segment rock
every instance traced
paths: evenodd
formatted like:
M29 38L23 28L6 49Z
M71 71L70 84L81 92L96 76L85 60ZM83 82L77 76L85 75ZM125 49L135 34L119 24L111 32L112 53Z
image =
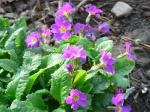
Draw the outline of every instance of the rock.
M11 19L13 19L17 18L17 15L14 13L7 13L3 16Z
M150 63L150 58L142 57L137 57L136 61L137 63L140 67L145 67L143 68L149 67Z
M120 2L117 2L114 6L111 11L114 15L115 14L116 17L128 16L131 12L133 9L131 6L124 2L118 1Z

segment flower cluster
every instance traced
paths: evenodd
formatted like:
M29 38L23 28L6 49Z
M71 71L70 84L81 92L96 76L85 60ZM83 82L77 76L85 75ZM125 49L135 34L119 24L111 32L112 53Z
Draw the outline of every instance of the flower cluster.
M39 47L41 43L42 44L50 43L49 42L51 35L53 36L53 40L56 42L53 44L61 48L60 53L62 50L63 58L68 61L67 62L66 66L66 74L69 74L72 84L70 88L70 95L66 97L65 102L66 100L66 104L69 104L73 110L76 110L80 108L80 107L85 108L87 105L87 98L85 94L79 90L75 89L76 88L83 90L79 86L78 88L78 83L81 83L80 85L83 85L84 81L83 82L84 78L89 80L91 78L95 76L89 76L90 72L92 72L95 70L98 74L99 70L99 69L103 69L107 72L104 72L105 74L108 73L115 74L115 73L117 69L117 64L116 62L117 58L115 59L110 52L106 52L105 49L105 45L100 51L96 49L96 44L102 43L96 41L96 38L100 38L104 35L112 34L111 33L111 25L106 22L100 22L96 25L94 26L90 25L90 23L91 17L95 16L99 18L102 14L103 11L95 6L91 4L86 5L85 7L85 11L89 13L85 21L85 23L79 23L74 21L70 21L71 15L74 13L75 9L71 3L66 2L66 3L56 11L55 17L56 15L55 22L55 23L51 25L49 29L45 27L40 29L39 32L33 32L29 35L27 37L26 41L25 41L28 47L28 48ZM130 112L132 107L128 106L124 106L124 96L121 90L119 88L116 93L112 98L112 102L116 107L115 112ZM125 46L126 52L125 50L124 56L127 55L128 59L132 60L136 59L132 52L131 47L131 43L127 42L126 41ZM88 51L84 50L87 48L83 45L87 43L82 44L82 40L83 42L85 38L87 40L84 42L90 43L92 47L90 47ZM78 71L79 73L81 69L82 73L78 76ZM79 63L81 59L82 63L83 64L79 64ZM83 80L81 82L79 81L82 77ZM65 43L66 46L60 46ZM100 32L102 35L98 35ZM84 74L84 76L80 76L83 74ZM96 54L97 56L94 55ZM116 64L115 66L113 65ZM112 77L114 76L113 74Z
M25 41L27 45L28 48L39 47L40 43L46 43L44 41L48 39L51 35L51 33L50 29L42 27L44 28L40 29L40 30L38 33L37 31L33 32L29 35L27 37Z
M123 93L118 90L117 90L116 94L112 97L112 102L116 107L115 112L131 112L131 108L128 104L128 106L123 106L124 101L124 97Z
M83 109L84 108L87 106L87 99L85 95L85 94L80 91L76 89L72 89L70 92L70 96L66 97L66 103L71 105L71 107L73 110L77 110L79 107L80 105Z

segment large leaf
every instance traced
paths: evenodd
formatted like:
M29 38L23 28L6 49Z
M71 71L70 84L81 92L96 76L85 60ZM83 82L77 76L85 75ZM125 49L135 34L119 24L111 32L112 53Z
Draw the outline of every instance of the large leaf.
M61 67L56 71L52 74L51 84L51 88L50 90L51 94L59 103L63 104L65 101L66 96L68 95L71 88L71 77L66 73L64 65L61 66L63 67Z
M109 78L100 76L96 76L95 78L94 76L93 82L94 86L93 87L92 93L103 93L104 91L105 90L109 87L111 83Z
M120 75L124 76L129 74L134 68L135 66L135 62L130 60L126 58L121 58L120 60L119 58L115 64L115 68L116 70L115 75Z
M95 45L97 51L101 50L102 49L103 49L107 52L111 51L113 47L113 41L111 40L107 40L106 36L105 38L102 38L98 40L97 41Z
M14 73L17 71L18 66L16 62L9 59L0 59L0 67L1 67L7 71Z
M116 86L125 87L129 86L129 79L125 78L125 75L127 75L133 70L135 66L135 62L130 60L126 58L121 58L120 60L119 58L115 64L116 74L115 72L114 77L115 83L118 85Z
M30 94L27 96L27 100L26 101L14 100L11 105L10 108L13 112L48 112L47 109L47 107L44 102L41 96L36 94Z
M39 67L41 63L41 55L40 54L36 54L30 51L26 51L24 54L23 59L24 57L23 64L22 66L28 70L29 72L37 69L37 67Z
M50 68L51 67L56 66L56 65L61 63L63 61L62 54L56 53L52 53L49 55L43 56L41 65L44 67Z
M8 39L5 44L5 48L8 49L14 49L16 46L16 41L15 43L16 38L22 38L22 36L25 36L25 31L24 27L22 27L18 29L13 33L11 35Z
M13 112L9 109L4 105L0 105L0 112Z

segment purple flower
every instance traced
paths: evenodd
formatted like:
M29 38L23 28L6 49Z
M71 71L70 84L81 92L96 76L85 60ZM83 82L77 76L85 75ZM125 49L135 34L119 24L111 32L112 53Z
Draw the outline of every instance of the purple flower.
M86 25L85 26L84 33L90 40L94 40L96 37L95 36L96 28L94 28L88 24Z
M74 30L75 34L79 34L84 32L85 28L85 24L77 23L76 23L74 27Z
M63 55L64 59L76 59L81 58L83 63L87 62L86 61L86 58L87 54L85 50L84 50L82 46L77 46L73 45L69 46L66 50L65 48L63 52L65 53Z
M71 64L66 64L66 68L68 72L72 72L73 69Z
M115 69L113 65L115 63L115 59L113 58L111 53L110 52L108 53L104 53L106 52L102 49L103 50L100 50L101 57L100 60L101 64L102 63L104 70L113 74L115 73Z
M95 5L89 4L85 6L85 8L86 12L87 12L92 15L94 15L99 18L103 11L102 10L97 8Z
M61 8L58 9L56 13L56 17L64 16L68 18L68 16L72 14L74 12L74 8L73 8L72 4L71 4L67 2L65 3L64 4Z
M115 110L115 112L131 112L131 106L127 105L129 106L117 106Z
M51 32L54 33L54 39L58 41L65 40L69 39L71 36L70 29L71 31L71 23L68 21L63 17L60 17L55 19L55 24L51 25L51 30L52 28Z
M103 32L104 33L110 33L110 25L108 23L104 22L102 23L100 23L98 27L99 31Z
M126 53L128 57L128 59L133 60L135 60L137 58L133 55L131 47L131 43L130 42L126 42L125 45Z
M41 32L40 32L42 37L50 37L51 33L51 30L47 28L43 27L41 30Z
M71 107L73 110L77 110L79 107L80 105L83 109L84 108L87 106L87 98L84 93L83 93L80 91L76 89L72 89L70 92L70 96L67 96L66 99L66 103L71 105Z
M131 108L128 104L128 106L123 106L124 100L124 96L122 92L122 89L118 88L115 95L112 97L112 102L116 107L115 112L131 112Z
M33 32L29 35L28 35L25 41L27 45L28 48L37 47L41 44L39 43L42 42L42 38L39 36L38 32Z
M119 93L115 94L112 98L112 102L115 106L122 105L122 104L124 100L124 95L122 93Z

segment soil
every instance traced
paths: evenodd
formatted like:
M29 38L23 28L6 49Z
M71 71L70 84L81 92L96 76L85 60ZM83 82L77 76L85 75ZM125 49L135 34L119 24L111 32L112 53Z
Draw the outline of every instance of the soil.
M123 41L121 40L126 39L126 38L133 41L135 54L137 58L136 63L136 67L134 71L130 74L131 84L129 90L131 94L129 96L127 101L132 105L133 111L134 112L150 112L150 0L120 0L129 4L133 9L132 13L128 16L126 17L116 18L110 11L114 5L118 0L91 0L91 3L93 3L104 10L104 20L111 20L112 28L112 37L116 42L118 47L117 46L116 52L114 53L118 52L118 48L121 49L123 48L119 45L121 45ZM46 24L49 25L54 22L54 13L57 9L58 0L1 0L0 5L0 17L5 17L10 18L12 22L17 18L21 16L26 16L27 18L29 27L33 28L37 28L42 26ZM85 18L86 15L83 13L82 14L83 10L81 7L78 12L79 17L77 15L76 19L84 20L81 18ZM69 0L76 4L80 2L76 0ZM101 20L97 20L95 21L99 21Z

